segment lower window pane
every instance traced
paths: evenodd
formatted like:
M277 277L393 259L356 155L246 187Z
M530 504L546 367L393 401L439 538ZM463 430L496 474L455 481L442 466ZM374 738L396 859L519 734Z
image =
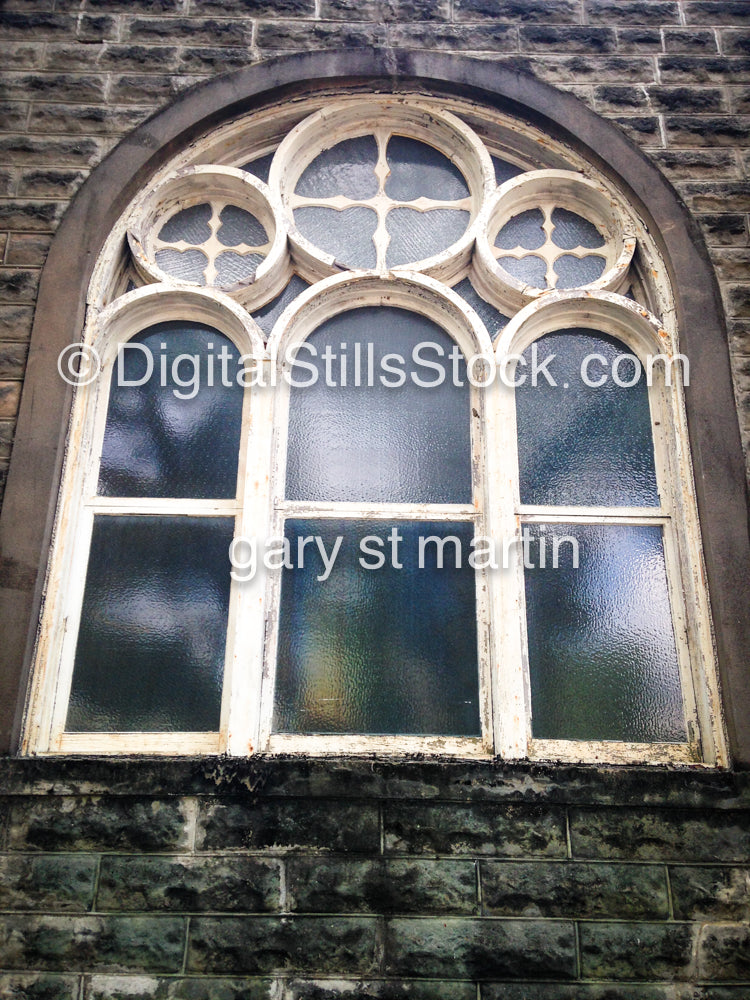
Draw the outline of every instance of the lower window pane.
M286 533L292 567L283 570L273 731L280 733L445 735L480 736L475 570L467 563L474 531L470 522L421 522L365 520L288 519ZM318 545L323 546L330 559L339 538L341 545L327 580ZM431 536L456 538L444 545L443 569L437 566L437 544L426 540ZM306 544L303 567L298 557L300 538L320 540ZM359 561L375 566L378 552L385 558L382 567L367 569ZM420 569L420 539L424 539L423 565ZM366 540L370 535L382 539L382 545ZM461 566L455 555L460 546Z
M234 519L119 515L95 517L66 727L68 732L219 731L230 582L229 546L234 532Z
M669 602L661 526L607 525L525 525L530 538L525 575L533 736L537 738L655 742L686 742L686 732L676 649ZM579 568L574 567L575 546L563 537L576 539Z

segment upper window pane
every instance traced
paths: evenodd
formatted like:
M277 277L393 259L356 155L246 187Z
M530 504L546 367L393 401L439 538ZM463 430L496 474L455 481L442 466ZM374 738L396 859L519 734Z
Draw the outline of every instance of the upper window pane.
M457 346L443 330L424 316L395 307L365 307L340 314L319 327L302 346L297 359L310 369L295 368L290 398L286 497L295 500L425 503L470 503L472 496L470 429L470 387L466 379L465 364Z
M643 371L636 379L638 362L621 342L611 337L580 330L569 330L541 337L524 352L525 366L517 365L516 380L524 383L516 388L516 398L521 502L527 504L622 506L657 506L659 502L656 480L647 383Z
M128 497L230 498L235 497L243 390L237 379L239 353L231 341L210 327L182 322L158 323L121 346L112 380L99 475L98 495Z

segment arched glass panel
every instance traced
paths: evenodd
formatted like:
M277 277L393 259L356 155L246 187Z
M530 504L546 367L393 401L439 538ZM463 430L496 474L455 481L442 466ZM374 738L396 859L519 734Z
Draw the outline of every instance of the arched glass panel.
M472 498L469 389L463 357L452 339L436 324L422 315L399 308L375 306L351 310L326 321L301 346L293 376L297 384L290 392L286 498L296 500L426 503L470 503Z
M618 339L584 330L568 330L543 336L523 352L524 365L518 364L515 378L524 382L516 388L516 398L521 504L612 506L659 506L648 395L645 375L634 355Z
M98 493L103 496L138 497L230 498L235 496L240 435L243 389L237 377L239 352L229 339L208 326L181 321L159 323L122 344L113 373L100 467Z

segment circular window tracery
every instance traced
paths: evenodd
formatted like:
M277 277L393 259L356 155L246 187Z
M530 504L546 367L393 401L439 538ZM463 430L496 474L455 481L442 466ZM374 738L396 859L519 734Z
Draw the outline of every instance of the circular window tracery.
M485 206L474 262L474 274L479 290L501 308L518 309L550 289L588 288L618 291L624 286L635 247L635 238L629 231L626 214L607 191L582 175L571 171L543 170L527 172L503 184Z
M168 280L218 288L244 301L249 293L259 304L273 297L285 285L290 273L283 226L279 222L269 189L258 179L232 167L190 167L168 178L158 186L137 206L128 229L128 239L138 273L148 282Z
M272 165L269 182L280 193L296 263L304 277L313 281L346 268L383 272L404 267L452 281L467 262L476 231L476 221L485 198L495 186L491 157L476 135L454 115L402 101L385 100L357 106L343 105L315 113L299 124L280 145Z

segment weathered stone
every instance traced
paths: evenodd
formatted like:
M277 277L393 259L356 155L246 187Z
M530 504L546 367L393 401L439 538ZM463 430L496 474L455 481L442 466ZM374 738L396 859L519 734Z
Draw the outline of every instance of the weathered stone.
M66 203L51 201L8 200L0 202L0 226L12 229L54 232L66 208Z
M52 799L33 798L15 801L11 807L9 830L9 848L19 850L133 850L154 851L178 850L187 846L187 822L180 800L156 800L145 798L96 798L56 797Z
M72 196L88 175L88 171L73 169L58 169L51 168L35 170L21 170L18 185L18 196L31 198L46 197L54 197L59 198Z
M67 75L63 74L21 73L11 73L5 72L0 83L0 94L5 99L34 99L67 101L71 103L87 103L105 100L106 84L106 77L102 75L84 74Z
M182 962L185 940L185 919L166 917L120 916L34 916L15 914L11 916L0 916L0 950L6 970L31 968L46 971L73 971L77 970L178 972Z
M723 290L726 305L728 312L731 316L741 318L746 317L750 317L750 284L735 284L731 285L726 285ZM737 852L737 856L720 858L720 860L730 860L745 861L750 858L750 854ZM699 860L708 860L701 857Z
M222 72L241 67L257 61L257 54L245 47L184 47L179 54L178 69L180 73L196 74Z
M38 284L38 271L26 269L16 269L8 267L0 268L0 302L12 303L35 302Z
M750 211L750 181L698 181L679 183L679 189L681 194L690 207L696 212L719 213L725 212L728 207L735 213Z
M661 135L658 117L632 115L624 116L617 116L610 118L637 142L645 146L661 145Z
M361 980L356 982L343 980L311 980L289 979L284 982L283 1000L476 1000L476 984L469 982L459 982L452 980L421 982L414 980Z
M68 135L85 134L102 134L121 133L130 131L151 114L152 108L118 108L114 106L92 106L51 103L35 105L30 116L29 131Z
M723 281L750 282L750 248L745 247L740 249L728 249L724 248L712 250L711 256L719 279Z
M8 12L0 13L0 37L7 39L27 40L31 38L36 42L62 37L68 37L75 34L76 22L75 18L65 14L42 11L30 11L28 12Z
M79 978L74 976L58 976L45 974L11 975L0 974L0 996L6 997L10 1000L79 1000Z
M706 924L701 927L698 964L700 978L715 981L750 981L750 923L740 924Z
M276 971L312 972L345 976L358 973L369 974L376 970L377 918L355 917L295 917L195 917L190 924L187 967L190 972L264 974Z
M666 981L687 981L693 972L694 927L686 923L612 923L584 922L579 925L581 956L581 969L583 978L625 980Z
M622 82L648 83L655 82L654 66L652 60L638 56L588 56L584 55L562 56L551 54L543 58L535 57L530 60L530 69L541 79L554 84L569 82L585 83L590 81L596 83L606 80L611 83Z
M707 87L674 87L648 86L648 98L654 109L662 111L681 113L694 113L719 112L727 110L725 93L722 89Z
M173 978L98 975L86 976L82 1000L278 1000L277 982L269 979Z
M623 53L634 52L663 52L662 32L657 28L641 27L617 27L616 31L618 51Z
M313 858L292 858L287 864L287 890L290 910L301 912L347 912L447 914L452 913L473 914L477 912L475 864L471 861L432 860L428 861L404 860L377 860L355 861L336 858L317 857Z
M635 985L621 984L588 984L578 983L574 985L533 983L516 984L504 983L500 984L482 984L480 989L482 1000L746 1000L740 994L715 992L710 987L707 993L701 987L683 986L676 984L664 985L640 983Z
M685 0L684 7L687 24L705 24L709 25L738 24L745 22L750 22L750 10L745 0Z
M663 34L666 52L685 53L699 53L714 54L718 51L716 35L712 30L697 30L693 28L665 28Z
M380 838L377 806L373 803L280 800L266 800L256 805L250 802L228 798L203 802L198 821L196 849L204 851L260 849L270 847L286 849L358 852L378 851Z
M641 0L586 0L586 12L589 23L624 24L658 25L679 24L679 5L677 0L649 0L645 3Z
M118 34L118 19L110 15L96 15L84 14L78 17L76 34L79 39L86 42L117 39Z
M504 976L512 978L552 978L569 979L575 976L575 940L572 922L451 918L437 919L400 918L386 921L385 968L389 975L407 975L417 969L422 977L488 979Z
M81 45L74 45L59 43L50 43L46 48L44 66L55 71L81 70L90 72L94 63L99 71L110 70L121 72L142 70L144 65L155 66L161 72L176 68L178 52L177 46L150 46L109 43Z
M252 43L253 25L252 20L224 17L217 19L194 17L185 17L153 18L135 18L127 22L126 33L122 41L147 44L163 42L166 44L207 45L214 47L225 45L236 46L248 46Z
M720 867L670 866L669 872L674 914L677 919L744 921L750 920L750 868L740 867Z
M280 863L271 859L240 857L172 857L106 856L102 859L97 902L97 910L170 910L190 912L215 911L273 912L279 910L280 876Z
M11 163L30 164L37 166L51 162L57 166L72 165L92 165L101 159L104 149L101 140L88 137L66 138L54 138L35 136L14 136L0 136L0 157L3 161Z
M486 20L553 23L580 23L582 5L580 0L454 0L454 16L457 21Z
M433 49L445 51L453 51L457 48L469 49L477 51L515 51L518 47L517 28L505 24L461 25L453 25L408 23L389 25L387 29L389 44L410 49Z
M613 52L616 47L616 38L614 30L609 28L578 26L527 25L520 28L519 34L521 50L537 52L552 49L556 52L583 53L599 54Z
M28 104L18 101L4 101L0 103L0 122L2 122L5 130L9 132L14 131L24 131L29 114Z
M665 84L676 83L685 83L689 85L697 85L703 83L738 83L747 82L750 77L750 59L743 57L728 58L717 56L665 55L658 57L661 82Z
M620 110L624 108L645 108L648 104L648 97L644 88L628 86L608 85L594 87L594 96L598 110Z
M7 459L11 453L15 429L15 421L11 420L0 420L0 458Z
M513 805L502 806L478 805L386 803L384 820L385 828L385 848L388 852L418 854L428 853L443 854L492 855L513 857L532 856L564 857L566 853L565 820L562 810L542 807Z
M0 310L0 337L4 340L28 341L30 335L33 318L33 308L29 306L1 305Z
M96 857L54 856L0 856L0 910L83 911L88 910L93 902L94 883L97 861Z
M570 811L571 844L574 857L635 860L714 861L742 861L750 857L750 813L746 811L706 812L699 810L672 810L663 813L655 810L606 809L574 809ZM750 309L750 286L748 286L748 305Z
M315 0L195 0L191 4L190 13L204 12L212 12L224 16L228 15L276 18L304 17L313 17L315 13Z
M668 142L672 145L684 146L745 145L750 144L750 116L703 116L673 115L665 117L665 125Z
M451 11L450 0L359 0L355 6L348 0L322 0L320 7L320 15L321 19L380 21L451 21Z
M286 23L271 21L260 21L257 28L256 44L261 48L268 50L303 50L324 48L334 45L341 49L365 47L384 44L386 40L386 26L381 24L350 22L317 22L301 24L297 22Z
M613 918L627 919L666 918L669 913L664 868L652 865L586 864L571 862L496 862L482 861L480 865L483 906L484 913L499 916Z
M711 178L724 175L729 176L737 173L737 158L732 150L712 149L673 149L653 151L650 156L663 172L674 179L698 178L702 177ZM727 216L722 217L728 219L742 219L742 216Z

